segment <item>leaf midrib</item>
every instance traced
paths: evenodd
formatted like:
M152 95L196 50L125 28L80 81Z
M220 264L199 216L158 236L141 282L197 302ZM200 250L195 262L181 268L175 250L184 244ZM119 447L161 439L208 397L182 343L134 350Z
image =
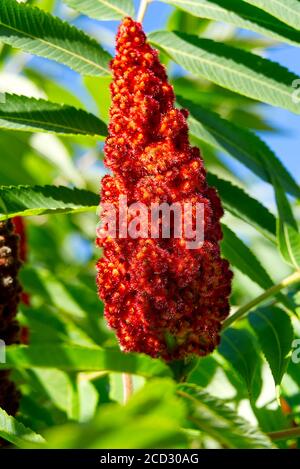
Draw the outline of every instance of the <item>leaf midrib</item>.
M198 406L202 406L208 408L210 412L214 415L219 419L223 420L228 425L228 419L225 418L214 410L203 402L203 401L198 399L194 396L182 390L178 390L178 394L187 399L188 399ZM206 424L201 420L197 419L197 417L193 417L195 418L191 418L195 421L200 422L200 426L206 429L207 433L209 433L217 437L217 440L222 441L228 446L232 448L232 442L225 437L220 429L220 433L216 430L215 430L210 426ZM228 431L228 426L227 428Z
M125 14L125 17L128 13L120 8L114 4L112 4L109 2L105 0L97 0L98 3L100 3L104 4L110 8L110 9L114 10L118 13L120 13L123 17Z
M260 281L261 275L257 276L256 273L256 269L252 269L252 267L250 268L249 264L240 253L239 249L234 251L235 256L239 259L241 266L241 264L249 268L247 276L251 272L252 277L248 277L254 282L262 288L265 288L266 284L265 279L266 281L268 276L269 277L268 273L252 251L245 245L242 245L249 249L250 250L246 252L251 255L255 260L264 273L265 277L263 281L264 282ZM228 243L226 243L227 249L233 250L232 246ZM270 281L268 279L269 286L272 285L271 278ZM227 225L221 224L224 225L228 229Z
M236 143L225 135L220 132L213 127L206 123L204 124L199 121L194 117L192 113L191 112L191 117L196 123L201 125L205 128L206 127L213 133L220 137L237 150L249 158L249 156L251 160L256 162L251 155L245 148L241 146L241 147ZM229 152L225 147L226 153L230 153Z
M253 23L261 29L265 29L265 27L261 25L256 22L257 18L254 16L243 16L241 15L236 12L228 10L223 7L206 3L205 8L209 10L223 13L223 12L234 15L240 18L244 21L248 21L253 24ZM177 4L197 6L197 3L194 2L190 0L174 0L174 1L174 4L178 3ZM262 19L262 23L268 26L273 26L273 23L266 21ZM282 24L280 26L288 31L291 30L291 29L292 28L287 25ZM281 36L281 34L275 31L269 30L268 31L277 36ZM171 2L173 1L173 0L167 0Z
M270 320L267 318L257 310L255 313L256 314L270 326L274 334L279 354L280 370L282 366L283 368L284 362L284 361L281 350L280 342L277 330L276 329ZM276 385L279 377L279 373L276 373L277 381L275 377Z
M36 40L49 46L65 53L72 57L78 58L80 60L99 69L99 70L104 71L108 74L109 74L108 70L99 64L88 59L83 56L80 55L66 49L54 43L49 42L39 37L13 27L2 22L0 22L0 24L6 28L35 40Z
M68 129L77 133L77 134L81 134L85 135L86 134L82 132L82 129L78 129L64 125L48 122L50 121L41 121L32 119L29 121L28 119L19 117L11 117L7 116L3 117L0 113L0 119L3 120L7 120L11 122L19 121L20 123L24 122L28 122L30 125L30 122L44 126L47 125L58 128L64 129ZM95 132L94 135L98 135ZM47 132L47 129L44 130Z
M196 55L193 55L187 52L181 51L183 50L173 48L173 47L160 44L159 45L166 49L190 58L198 62L200 61L205 62L208 64L225 70L240 76L249 80L249 79L261 85L262 86L266 86L264 80L260 80L254 76L249 77L249 75L239 71L235 70L232 72L232 68L228 67L223 64L218 63L203 57L203 55L200 60ZM290 97L290 93L286 90L281 87L277 87L272 84L268 82L268 88L272 89L275 91L279 91L285 95ZM188 43L186 43L193 47L197 47ZM204 53L210 54L212 53L204 51ZM264 77L270 80L272 80L268 77ZM231 60L236 63L233 59ZM182 41L185 42L187 41Z
M290 240L289 228L286 223L283 223L283 232L286 243L288 253L292 262L292 263L296 269L299 269L299 266L296 258L294 255L293 249L291 245Z
M250 370L248 367L248 363L245 359L245 358L238 348L239 347L236 347L232 340L230 340L225 334L224 336L223 334L222 339L228 342L229 344L237 353L242 359L243 366L247 376L248 376L247 382L248 382L251 387L252 383L252 379L250 378L250 380L249 382L249 377L252 377L251 376ZM249 389L249 392L251 392L251 389Z
M296 15L300 17L300 12L298 12L293 9L287 5L282 3L280 0L270 0L272 1L278 5L282 7L290 12L291 12L294 16L296 12ZM247 0L246 1L248 4Z

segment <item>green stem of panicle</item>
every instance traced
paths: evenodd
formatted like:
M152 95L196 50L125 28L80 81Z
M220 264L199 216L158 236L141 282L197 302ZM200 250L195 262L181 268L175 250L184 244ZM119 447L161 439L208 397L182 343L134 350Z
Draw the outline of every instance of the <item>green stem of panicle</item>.
M142 23L147 9L148 5L149 4L151 0L141 0L141 1L137 17L137 21L141 23Z
M283 289L287 287L300 281L300 271L297 271L283 280L278 284L275 285L268 289L262 294L240 308L232 315L225 320L222 328L223 330L227 328L234 322L238 319L242 318L245 314L252 310L257 306L262 303L267 299L275 295Z
M126 404L131 396L133 392L133 380L131 375L126 373L124 373L122 374L123 384L123 400L124 404Z
M286 439L300 438L300 427L294 427L296 428L287 429L279 431L272 432L268 433L268 436L274 441Z

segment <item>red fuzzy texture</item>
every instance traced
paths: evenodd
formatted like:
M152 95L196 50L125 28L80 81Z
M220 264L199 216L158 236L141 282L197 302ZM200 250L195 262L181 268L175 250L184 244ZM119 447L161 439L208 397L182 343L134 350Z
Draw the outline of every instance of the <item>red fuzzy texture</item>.
M20 328L16 318L22 288L18 280L18 274L21 263L19 257L19 238L14 232L14 227L10 220L6 222L0 222L0 339L4 341L6 345L20 343ZM16 415L20 395L14 383L10 380L9 371L0 371L0 407L6 410L10 415Z
M142 202L149 208L153 202L204 204L205 238L203 246L197 249L187 249L185 235L180 239L172 238L142 239L98 237L98 245L103 248L104 256L97 264L98 272L97 282L100 296L105 304L105 316L110 327L115 329L123 351L141 352L168 360L180 359L192 354L203 356L213 351L218 344L221 324L228 314L232 275L227 261L221 259L219 243L222 237L219 218L224 214L219 197L215 189L208 187L203 161L197 148L191 146L188 138L187 111L175 109L173 88L168 82L165 68L159 61L157 51L150 47L140 24L127 17L121 25L117 37L117 53L111 65L114 77L111 87L112 103L110 114L109 135L105 144L106 165L113 171L113 176L107 175L102 180L102 203L112 203L118 208L119 195L126 195L129 203Z
M19 216L12 218L15 233L19 236L19 258L23 263L27 261L27 238L25 222L23 218ZM30 306L30 297L28 293L22 291L21 296L21 300L24 305ZM28 331L22 331L22 334L27 337L28 335ZM28 343L28 340L26 339L22 340L22 343Z
M22 262L25 262L27 259L27 239L25 223L23 218L19 216L13 218L13 222L14 228L15 233L18 234L20 239L19 244L19 257Z

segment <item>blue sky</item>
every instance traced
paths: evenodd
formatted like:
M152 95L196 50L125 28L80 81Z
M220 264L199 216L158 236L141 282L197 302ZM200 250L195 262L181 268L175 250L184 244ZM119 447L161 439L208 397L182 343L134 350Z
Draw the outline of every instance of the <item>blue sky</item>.
M272 135L264 135L264 138L290 170L300 184L300 116L287 111L276 108L265 107L264 112L268 119L272 122L279 128L284 130L284 134ZM295 73L300 77L300 62L299 49L291 46L284 46L268 51L267 57L280 63Z

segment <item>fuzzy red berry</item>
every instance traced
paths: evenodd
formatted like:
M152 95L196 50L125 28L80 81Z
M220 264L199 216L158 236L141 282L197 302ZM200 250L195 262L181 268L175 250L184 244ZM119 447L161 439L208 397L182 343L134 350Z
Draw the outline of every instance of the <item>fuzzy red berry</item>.
M25 262L27 259L27 237L25 223L23 218L19 216L13 218L14 231L19 237L19 257L22 262Z
M102 208L108 203L113 204L119 216L119 196L126 196L127 207L134 203L141 202L148 208L154 203L178 203L181 208L186 204L203 204L204 210L205 242L196 249L189 249L185 233L179 238L174 235L175 223L171 224L171 237L162 237L140 236L135 239L121 236L121 226L117 229L115 237L101 234L97 241L104 254L97 264L98 272L97 282L100 296L105 304L105 316L110 327L115 329L121 346L124 351L142 352L169 360L182 358L190 354L202 356L212 351L218 345L221 323L228 314L232 275L227 261L221 259L219 243L222 237L220 222L223 212L217 191L207 185L205 168L198 149L190 145L188 137L187 111L175 108L173 87L168 83L165 67L159 62L158 53L148 44L141 25L126 17L118 30L116 56L111 64L114 78L111 88L112 102L110 113L109 135L105 147L106 165L114 174L105 176L102 183ZM128 213L127 222L132 221L132 215Z
M15 319L17 312L21 294L21 287L18 280L18 273L21 263L19 257L19 238L14 232L14 228L11 221L0 222L0 339L7 345L16 343L20 343L20 328L18 323ZM15 415L18 408L19 394L13 382L10 381L8 371L0 371L0 406L10 414Z
M19 236L19 258L23 263L27 261L27 236L25 222L23 217L17 216L12 219L15 233ZM30 297L28 293L22 291L21 298L22 303L28 306L30 305ZM21 334L27 337L28 335L28 330L26 333L25 329ZM28 343L27 339L23 343Z

